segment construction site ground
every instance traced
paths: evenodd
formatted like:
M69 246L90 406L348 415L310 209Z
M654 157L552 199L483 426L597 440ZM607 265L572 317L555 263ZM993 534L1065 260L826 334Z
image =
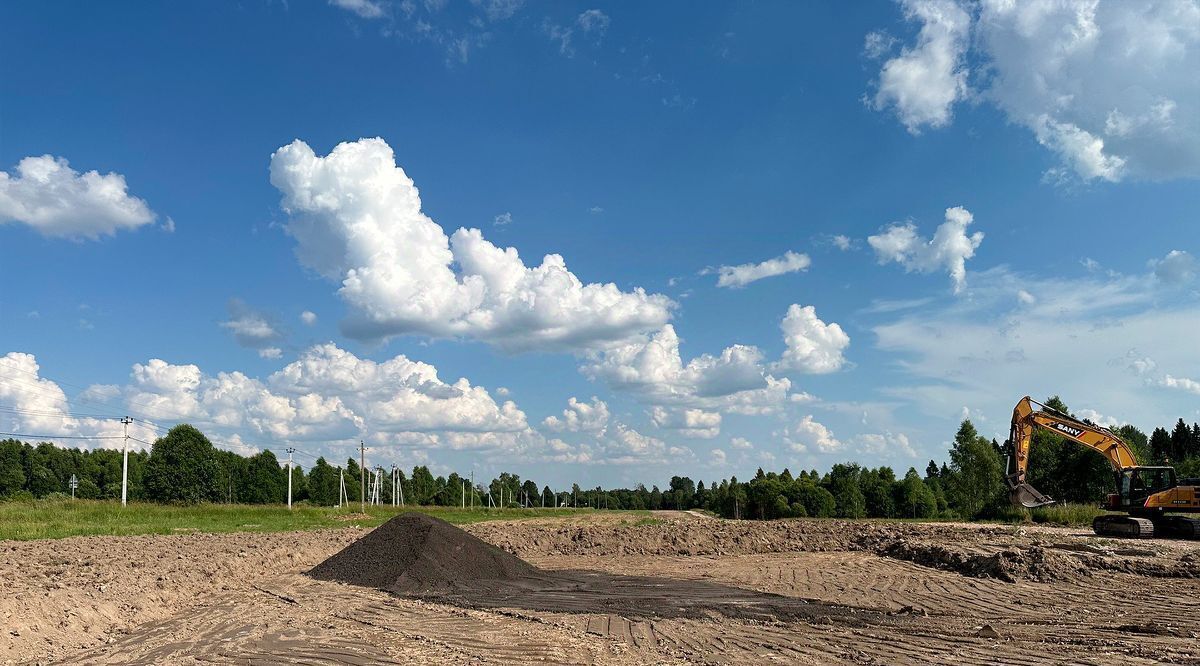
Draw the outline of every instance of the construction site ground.
M551 605L533 593L447 604L307 577L304 573L368 531L350 524L341 529L282 533L192 534L0 542L0 620L0 663L542 663L583 664L700 663L1200 663L1200 542L1096 539L1088 529L818 520L726 521L695 513L657 513L652 521L604 512L577 517L479 523L467 531L544 569L569 572L580 580L639 581L636 586L591 586L577 597L558 590Z

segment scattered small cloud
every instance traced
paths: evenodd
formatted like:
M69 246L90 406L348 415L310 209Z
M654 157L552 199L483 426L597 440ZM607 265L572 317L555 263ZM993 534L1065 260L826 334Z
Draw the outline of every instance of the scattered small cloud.
M965 261L972 257L984 238L983 232L976 232L968 236L966 230L973 221L973 215L962 206L945 209L945 222L938 227L932 237L928 239L917 234L917 227L913 223L893 224L877 235L869 236L868 242L874 250L880 264L892 262L899 263L909 272L928 273L945 269L950 276L955 294L960 293L966 286Z
M698 98L677 93L675 93L668 96L661 98L661 102L664 107L688 110L694 107Z
M783 255L757 263L750 263L733 266L724 265L714 269L705 269L701 274L718 273L717 287L734 288L741 288L753 282L766 278L807 270L811 265L811 259L805 254L788 251Z
M493 221L493 225L498 227L501 226L506 226L512 223L512 214L509 212L505 212L495 216Z
M265 354L276 347L276 343L284 338L283 334L267 315L251 307L239 299L233 298L228 304L229 319L220 323L221 327L230 331L240 346L256 350L265 358L274 358Z
M1150 375L1156 371L1158 366L1157 362L1152 358L1141 353L1135 348L1131 348L1123 355L1109 360L1108 365L1112 367L1123 367L1130 373L1137 376L1146 376Z
M552 431L559 432L580 432L603 433L608 427L610 416L608 405L603 401L594 396L589 401L581 401L574 397L569 398L567 407L562 412L562 417L552 415L543 420L543 426Z
M1162 259L1150 262L1154 272L1158 279L1167 284L1182 284L1192 282L1197 275L1198 263L1196 259L1186 251L1172 250Z
M300 319L304 324L308 326L312 326L316 324L318 317L314 312L306 310L300 314Z
M824 425L814 420L813 415L806 415L794 425L784 430L783 435L783 440L793 452L799 453L813 451L824 453L834 453L844 448L844 444Z
M124 176L116 173L101 174L94 170L83 173L75 171L66 159L46 154L39 157L27 157L18 162L14 175L0 170L0 224L15 222L27 225L44 236L77 240L96 240L103 236L113 236L120 230L132 230L152 223L156 217L145 201L129 194Z
M593 206L588 209L589 214L596 215L603 213L605 209L599 206Z
M874 60L880 59L891 52L896 44L897 40L885 31L872 31L867 34L864 40L863 55L869 59Z
M720 412L712 412L699 409L670 409L660 406L654 406L650 413L651 420L658 428L676 430L685 436L706 439L710 439L719 435L722 418Z
M488 20L492 22L496 22L506 20L513 17L524 5L524 0L471 0L471 4L483 10Z
M1198 395L1200 395L1200 382L1186 377L1176 377L1170 374L1167 374L1155 383L1159 386L1184 391Z
M856 439L859 451L865 455L901 458L915 458L916 454L907 436L902 433L885 432L881 434L860 434Z
M611 22L609 16L597 9L590 9L580 13L571 24L565 26L552 21L548 18L543 21L542 29L550 41L557 43L560 54L572 59L576 53L573 39L577 31L592 38L595 45L599 45Z
M377 0L329 0L329 4L334 6L351 12L365 19L375 19L382 18L385 14L382 4Z
M584 33L603 35L607 30L610 24L610 17L598 9L590 9L581 13L577 19L577 24Z

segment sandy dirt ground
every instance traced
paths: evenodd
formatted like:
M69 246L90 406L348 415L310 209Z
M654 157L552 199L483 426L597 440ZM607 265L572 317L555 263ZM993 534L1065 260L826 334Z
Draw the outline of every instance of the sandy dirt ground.
M663 606L627 604L628 589L591 595L569 613L552 610L534 598L512 598L491 607L466 607L398 597L375 590L310 579L302 573L365 533L358 528L295 533L76 538L52 541L0 542L0 663L537 663L590 664L679 663L1200 663L1200 542L1101 540L1079 529L798 520L769 523L735 522L679 513L649 523L614 514L474 525L468 531L545 569L673 579L654 590ZM751 597L758 610L674 612L667 606L718 586L774 595ZM773 614L770 608L798 608L805 611Z

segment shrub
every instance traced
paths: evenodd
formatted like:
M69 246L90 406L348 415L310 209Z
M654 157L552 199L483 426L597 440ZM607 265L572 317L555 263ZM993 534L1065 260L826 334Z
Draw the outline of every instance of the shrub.
M4 501L16 503L20 502L25 503L33 503L35 499L33 494L27 490L18 490L8 495Z

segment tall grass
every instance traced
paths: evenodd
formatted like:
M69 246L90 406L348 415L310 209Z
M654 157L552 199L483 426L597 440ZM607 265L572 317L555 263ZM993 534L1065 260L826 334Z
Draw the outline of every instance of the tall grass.
M1092 504L1070 503L1061 503L1031 510L1031 518L1034 523L1041 523L1065 526L1090 526L1094 518L1111 513Z
M115 501L55 499L0 502L0 540L28 540L90 535L174 534L192 532L226 532L245 531L270 532L340 527L348 525L376 526L402 512L415 510L433 515L455 524L466 524L484 521L544 517L568 517L591 509L516 509L462 509L455 507L412 507L368 506L365 514L361 514L357 503L341 509L299 505L290 510L285 505L243 505L209 504L181 506L131 502L126 508Z
M1090 526L1094 518L1111 513L1095 505L1079 503L1060 503L1033 509L1007 506L998 511L994 518L1003 522L1018 523L1030 523L1060 526Z

